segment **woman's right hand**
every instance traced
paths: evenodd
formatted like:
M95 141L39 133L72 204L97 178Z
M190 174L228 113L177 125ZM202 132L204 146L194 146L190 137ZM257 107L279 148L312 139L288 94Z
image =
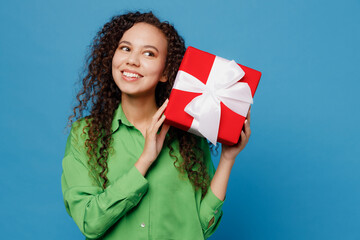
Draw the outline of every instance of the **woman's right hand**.
M161 151L164 141L166 134L168 131L170 126L165 123L162 127L160 133L157 133L160 127L163 123L165 119L165 115L163 115L168 103L168 98L154 115L151 123L146 130L145 139L145 143L143 152L135 165L142 174L144 176L151 165L156 159Z

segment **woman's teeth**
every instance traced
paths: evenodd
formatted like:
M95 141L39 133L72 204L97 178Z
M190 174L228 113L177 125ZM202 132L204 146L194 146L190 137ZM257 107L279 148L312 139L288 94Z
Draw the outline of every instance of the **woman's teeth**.
M138 78L141 76L138 74L126 72L124 70L123 75L127 77L133 77Z

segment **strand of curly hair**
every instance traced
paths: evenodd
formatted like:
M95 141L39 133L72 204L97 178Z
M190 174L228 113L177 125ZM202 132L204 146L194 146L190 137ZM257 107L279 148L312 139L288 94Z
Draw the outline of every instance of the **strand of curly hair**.
M111 126L115 111L121 101L121 92L114 82L112 75L112 58L118 46L118 43L125 31L132 27L135 23L144 22L153 25L161 30L168 40L168 53L164 73L168 80L166 83L159 82L156 91L156 104L159 106L168 98L183 56L185 52L185 45L183 40L178 34L174 27L167 22L161 22L151 12L147 13L134 12L114 17L99 31L94 39L85 63L87 67L85 71L85 76L82 80L82 88L79 92L76 97L78 104L73 110L73 114L69 117L68 126L72 125L75 118L77 120L83 117L83 113L90 108L90 114L84 118L86 122L83 132L87 131L87 138L85 144L87 151L88 158L88 163L90 167L90 175L95 177L97 182L105 189L109 183L107 176L108 168L107 161L111 147L112 140L112 135ZM186 173L195 190L201 189L202 193L202 197L204 197L210 184L209 174L203 158L203 153L198 144L198 137L176 129L171 128L169 132L170 137L166 138L166 144L170 149L170 156L175 159L174 165L182 173ZM180 155L184 161L180 161L171 145L177 138L179 142Z

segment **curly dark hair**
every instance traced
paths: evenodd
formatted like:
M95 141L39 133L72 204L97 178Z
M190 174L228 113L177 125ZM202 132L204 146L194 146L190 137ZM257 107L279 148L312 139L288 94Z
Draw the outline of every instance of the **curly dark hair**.
M73 113L68 120L68 128L72 125L73 121L82 118L84 113L90 108L89 115L84 118L87 124L82 130L83 134L87 129L88 135L85 144L89 158L88 161L92 174L100 184L105 189L110 182L107 177L108 167L107 161L112 141L111 126L115 111L121 101L121 92L113 80L112 71L112 58L125 31L129 29L136 23L142 22L150 24L161 30L167 38L168 46L167 57L164 70L164 75L168 78L165 83L159 82L155 91L157 106L160 106L169 96L179 67L185 51L185 46L184 41L172 25L167 22L162 22L151 12L145 13L135 12L131 12L126 14L113 17L96 35L90 47L89 55L87 56L85 64L87 66L82 82L82 88L78 93L76 97L78 104L73 108ZM166 144L170 149L170 156L174 158L174 166L182 173L186 173L195 190L202 189L202 197L204 197L210 184L210 179L206 164L203 159L203 153L199 145L199 138L193 135L175 128L170 128L169 135L166 139ZM179 143L180 154L184 161L179 161L171 144L177 139Z

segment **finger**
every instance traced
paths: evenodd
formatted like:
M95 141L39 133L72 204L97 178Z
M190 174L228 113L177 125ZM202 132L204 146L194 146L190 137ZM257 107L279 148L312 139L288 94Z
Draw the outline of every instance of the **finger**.
M154 138L157 133L161 125L164 121L166 119L165 115L162 115L161 118L156 121L155 120L154 118L152 122L148 127L147 130L148 134L152 134L152 135Z
M165 115L162 115L160 119L155 123L154 128L153 127L154 132L157 132L161 125L162 125L166 118Z
M244 131L242 131L241 134L241 144L239 145L244 146L245 146L248 140L248 139Z
M245 120L245 127L244 128L246 137L249 138L251 134L251 132L250 125L248 120Z
M154 115L153 118L153 124L155 124L159 119L163 113L166 108L167 105L169 100L167 98L164 103L162 105L157 111Z
M242 144L244 137L245 137L247 136L243 136L244 131L242 130L238 141L236 145L236 147L240 146Z
M250 117L251 113L251 105L248 111L247 118L247 119L250 125L250 121L251 115Z
M161 143L163 142L168 131L170 127L170 125L166 124L164 124L161 129L160 134L159 132L158 138Z
M246 136L244 132L245 131L241 131L240 138L237 144L236 143L236 148L237 148L241 147L244 143L245 139L246 141Z

